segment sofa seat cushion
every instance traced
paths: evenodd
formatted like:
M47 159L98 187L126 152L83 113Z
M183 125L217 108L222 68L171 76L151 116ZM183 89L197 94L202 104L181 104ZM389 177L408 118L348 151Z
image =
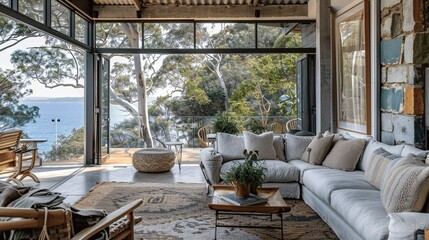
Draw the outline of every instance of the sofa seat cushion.
M283 183L292 182L298 182L300 173L299 169L292 165L286 162L279 160L268 160L263 162L262 166L266 167L264 182L279 182ZM244 162L244 160L235 160L226 163L222 165L221 172L221 176L223 176L231 169L234 164Z
M347 172L341 170L333 169L310 169L305 172L303 179L303 184L311 191L317 196L328 204L330 204L330 197L332 192L336 190L347 189L354 189L377 190L364 180L364 172L361 171Z
M307 170L316 169L329 169L329 168L324 166L318 165L314 165L304 161L300 160L291 160L293 161L289 161L289 163L296 167L300 170L300 177L299 181L302 185L303 183L303 178L304 174Z
M349 223L355 230L361 234L364 239L386 239L389 233L388 229L389 221L388 215L382 204L380 191L376 190L352 189L345 189L341 190L333 191L331 198L331 207Z

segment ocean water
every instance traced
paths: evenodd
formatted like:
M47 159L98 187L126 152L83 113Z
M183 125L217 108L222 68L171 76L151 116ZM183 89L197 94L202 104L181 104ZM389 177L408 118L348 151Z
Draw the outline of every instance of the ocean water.
M57 102L51 101L49 102L26 102L24 103L30 106L38 106L39 108L40 117L35 119L35 123L31 122L27 124L22 129L27 135L29 138L36 139L47 139L48 141L44 143L40 143L38 146L40 153L50 150L55 143L56 137L62 134L70 134L73 129L83 128L84 124L84 102Z
M31 139L47 139L47 142L38 144L38 148L40 153L50 150L54 145L58 136L62 134L70 134L73 129L78 129L84 127L84 102L82 101L65 102L61 101L53 101L52 100L45 102L39 102L35 101L27 102L22 102L26 105L39 107L40 117L35 119L35 123L31 122L25 125L22 129ZM115 105L111 105L111 119L110 126L111 126L131 116L120 107Z

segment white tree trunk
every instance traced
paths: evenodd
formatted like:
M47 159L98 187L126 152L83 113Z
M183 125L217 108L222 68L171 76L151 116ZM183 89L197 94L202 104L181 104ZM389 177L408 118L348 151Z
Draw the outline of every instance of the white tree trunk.
M225 110L228 111L229 109L229 97L227 88L221 72L220 67L221 61L219 61L216 65L215 72L222 89L225 95Z
M134 59L135 71L138 93L138 106L137 108L138 112L138 116L137 116L140 129L140 134L146 144L146 147L151 148L153 147L153 142L152 135L150 130L149 121L147 101L146 80L145 82L144 73L142 67L142 62L140 54L133 54ZM136 29L137 25L130 23L122 23L121 25L129 40L132 48L139 48L139 44L140 40L139 34Z

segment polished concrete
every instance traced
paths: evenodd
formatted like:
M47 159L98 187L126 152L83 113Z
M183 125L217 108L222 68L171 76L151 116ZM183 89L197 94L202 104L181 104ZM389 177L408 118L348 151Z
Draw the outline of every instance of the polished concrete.
M206 183L198 164L182 164L180 171L176 163L172 170L164 173L141 173L135 170L133 166L129 164L121 165L107 165L85 166L74 165L62 166L42 166L34 168L34 172L40 180L40 184L33 182L29 177L22 182L27 185L43 188L48 188L53 191L59 192L66 197L66 202L71 203L75 202L87 194L89 190L95 186L99 182L142 182L165 183Z

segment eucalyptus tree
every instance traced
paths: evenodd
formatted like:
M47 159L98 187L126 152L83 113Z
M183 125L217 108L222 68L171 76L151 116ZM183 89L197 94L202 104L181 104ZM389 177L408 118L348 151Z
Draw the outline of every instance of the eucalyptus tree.
M39 116L39 108L34 106L29 106L19 103L20 99L30 94L33 92L25 87L28 86L29 82L25 80L18 75L16 75L14 70L0 68L0 130L2 130L19 127L35 120L35 118ZM13 20L4 17L0 17L0 52L2 52L13 47L27 39L40 36L39 33L28 27Z

